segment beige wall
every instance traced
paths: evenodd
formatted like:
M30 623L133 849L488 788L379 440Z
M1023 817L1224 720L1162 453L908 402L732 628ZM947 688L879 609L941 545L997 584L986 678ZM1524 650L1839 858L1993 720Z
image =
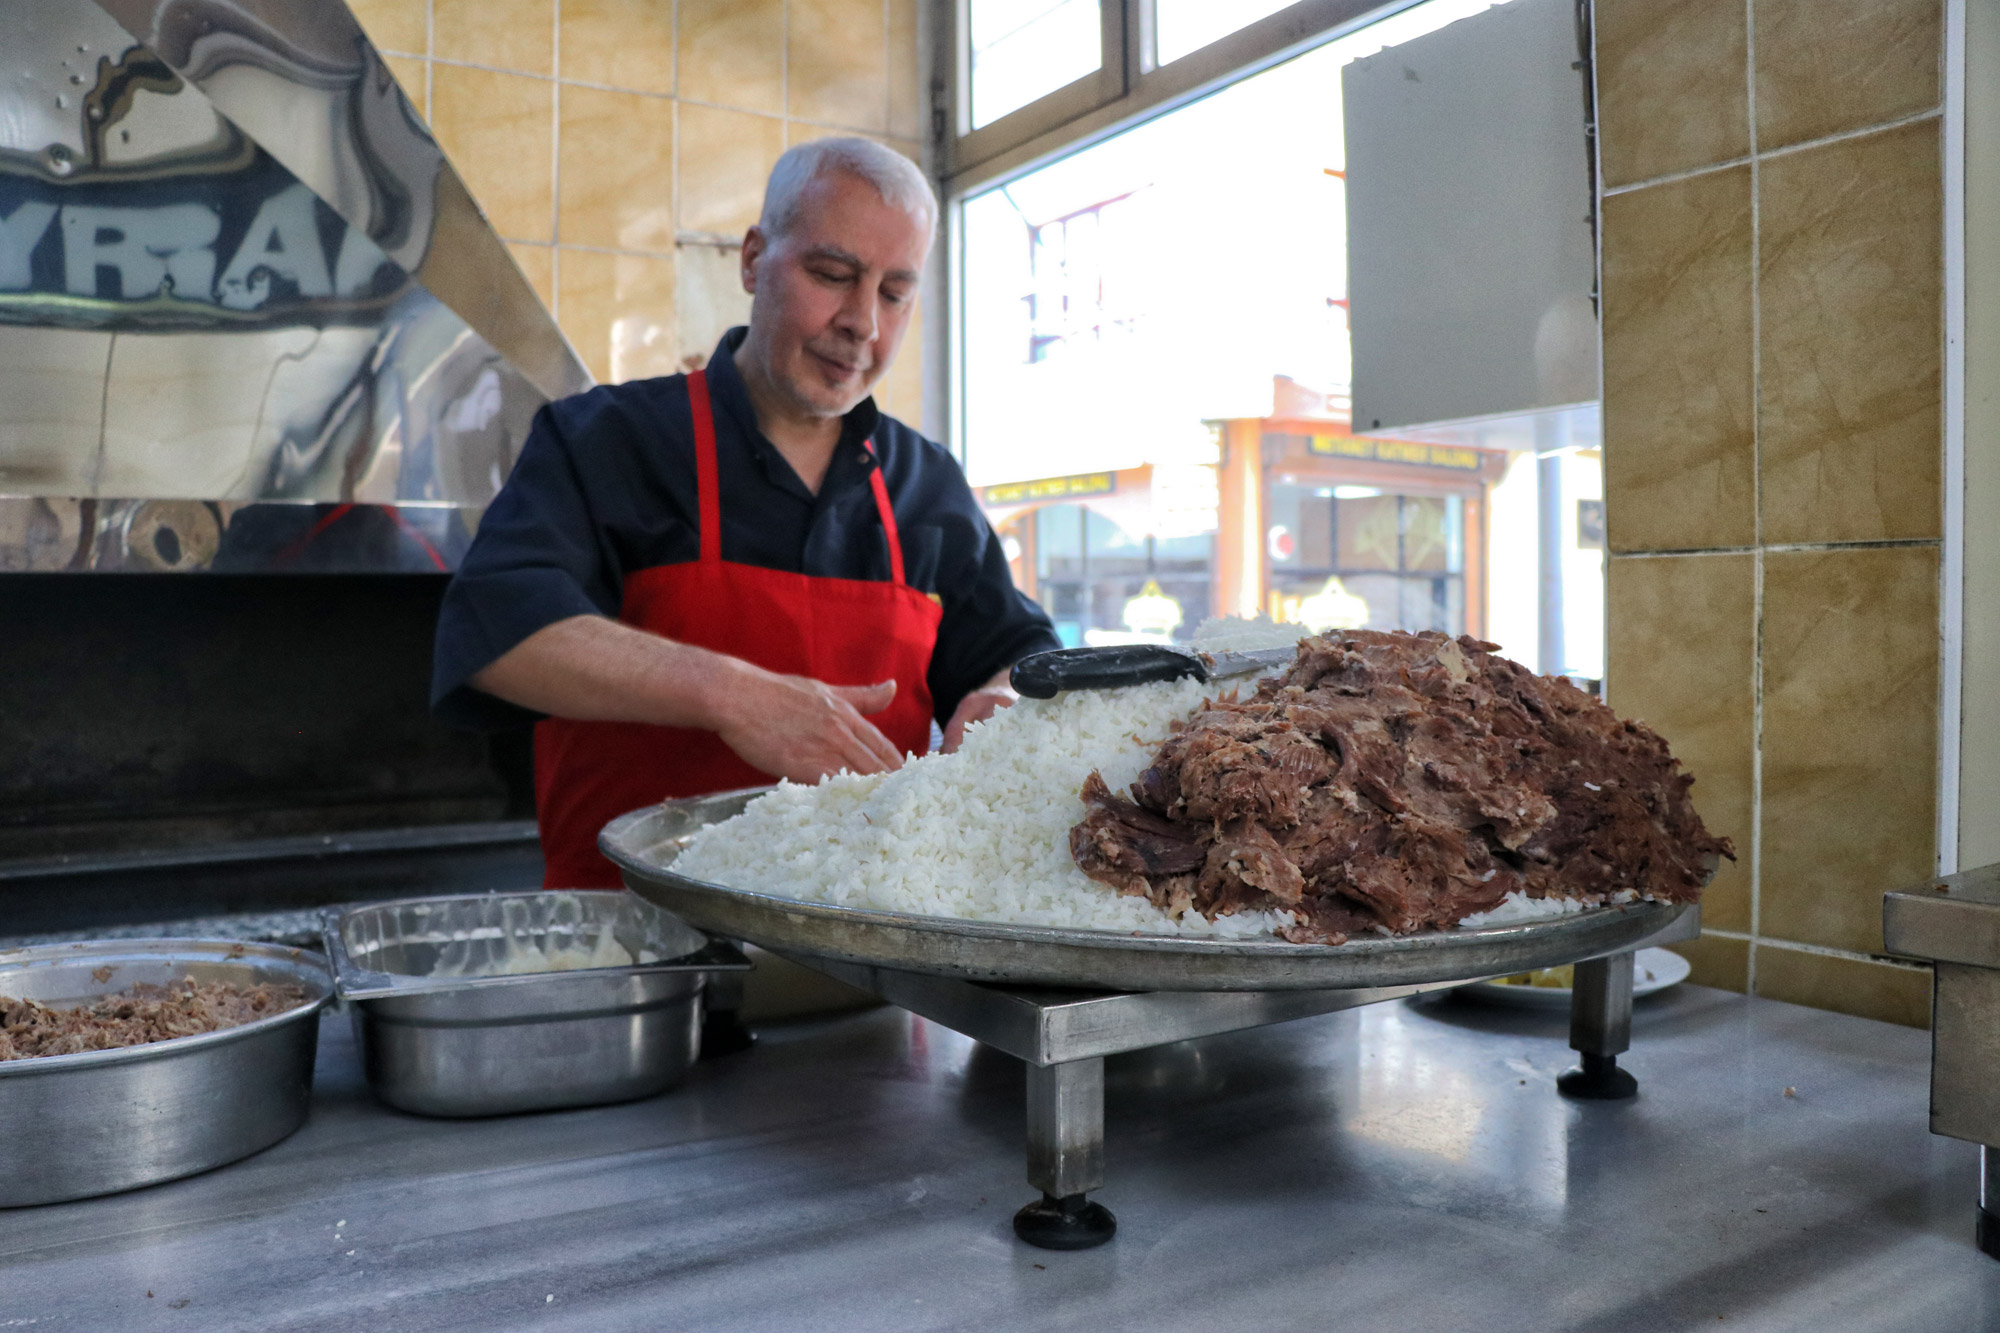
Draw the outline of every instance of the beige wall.
M758 209L769 167L788 145L829 134L859 132L920 158L926 104L920 72L916 0L352 0L352 8L530 280L598 380L615 381L677 372L706 358L722 330L748 316L737 272L737 245ZM914 423L921 419L921 313L877 395L885 409Z
M1700 982L1917 1025L1928 1023L1928 972L1881 958L1880 895L1933 873L1936 837L1942 422L1941 0L1597 0L1596 29L1603 187L1602 265L1611 704L1656 726L1696 776L1695 798L1710 826L1734 839L1739 859L1709 889L1703 940L1687 948Z

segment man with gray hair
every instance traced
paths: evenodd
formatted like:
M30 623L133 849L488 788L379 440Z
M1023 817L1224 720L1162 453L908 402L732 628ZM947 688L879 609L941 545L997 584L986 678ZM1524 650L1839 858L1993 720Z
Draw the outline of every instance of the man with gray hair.
M596 833L614 816L658 801L841 771L882 772L927 749L934 723L952 750L968 725L1012 701L1005 673L1022 655L1059 646L1046 614L1014 588L1005 555L948 452L877 409L869 394L902 343L935 231L938 205L923 174L903 156L868 140L830 137L792 147L773 167L760 219L744 236L740 276L753 301L749 325L726 333L702 371L605 387L545 407L446 595L437 632L432 705L442 719L481 730L534 723L537 806L549 887L618 887L619 874L596 850Z

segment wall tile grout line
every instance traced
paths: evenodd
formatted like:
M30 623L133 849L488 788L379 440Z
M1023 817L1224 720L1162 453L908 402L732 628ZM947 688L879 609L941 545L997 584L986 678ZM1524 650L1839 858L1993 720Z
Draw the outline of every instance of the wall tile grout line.
M554 76L467 61L418 55L414 53L382 50L381 55L423 60L429 65L441 65L567 85L573 87L678 103L821 129L873 136L921 148L924 140L899 135L872 127L755 109L685 97L675 93L664 93L583 79ZM678 66L674 80L678 88Z
M552 69L556 76L551 97L551 196L550 235L556 244L560 244L562 129L562 83L560 76L562 69L561 29L562 25L562 0L552 0Z
M1612 552L1609 557L1616 560L1765 553L1822 553L1887 549L1933 549L1942 546L1943 538L1905 538L1823 542L1777 543L1723 547L1667 548Z
M1769 159L1789 155L1915 124L1940 117L1943 109L1939 106L1902 117L1762 151L1621 185L1605 187L1602 194L1607 198L1635 192L1656 186L1677 183L1752 164L1755 158ZM1751 117L1754 132L1754 107Z
M1753 623L1750 689L1752 694L1751 779L1751 826L1749 833L1750 940L1746 949L1745 994L1756 995L1758 948L1761 925L1764 739L1764 619L1766 552L1763 545L1761 430L1762 405L1760 173L1758 157L1755 0L1744 0L1746 129L1749 149L1750 231L1751 409L1753 536Z
M1770 948L1928 973L1931 964L1884 953L1878 954L1770 937L1754 937L1756 945ZM1745 932L1704 927L1703 936L1742 942L1753 942L1753 936Z

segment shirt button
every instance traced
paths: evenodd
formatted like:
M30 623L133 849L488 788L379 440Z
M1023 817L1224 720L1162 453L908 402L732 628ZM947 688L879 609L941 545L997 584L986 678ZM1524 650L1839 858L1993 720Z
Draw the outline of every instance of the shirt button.
M871 456L865 449L857 453L856 457L859 464L865 467L869 463Z

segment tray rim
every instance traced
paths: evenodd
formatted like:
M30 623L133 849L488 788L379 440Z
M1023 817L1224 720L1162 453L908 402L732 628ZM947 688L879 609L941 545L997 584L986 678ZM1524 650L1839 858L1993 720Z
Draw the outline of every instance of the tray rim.
M1268 939L1221 939L1111 931L1093 928L1020 925L830 904L711 883L680 875L645 855L674 840L658 840L639 850L628 845L636 832L661 816L742 798L745 803L772 788L760 787L664 802L625 814L607 824L599 839L600 850L625 873L628 887L664 910L675 912L677 907L641 890L641 883L656 883L676 894L736 903L755 911L824 922L837 927L971 939L999 946L1024 946L1247 963L1311 962L1346 959L1385 966L1398 959L1527 942L1557 944L1570 935L1593 935L1612 920L1640 916L1644 927L1633 938L1646 938L1698 905L1644 900L1584 909L1541 920L1396 936L1355 937L1339 947ZM939 970L825 949L820 955L869 966L886 966L972 978L969 970ZM1287 982L1272 989L1332 989L1385 983L1337 980L1320 982ZM1511 965L1492 970L1474 968L1461 975L1468 982L1520 969ZM1035 980L1018 983L1035 985L1096 984ZM1573 954L1575 959L1620 950L1615 948ZM1238 988L1210 984L1186 989L1217 990ZM810 952L794 941L779 947ZM699 930L723 929L691 922Z
M359 967L346 949L340 925L349 915L361 911L563 893L579 896L623 898L630 889L534 889L441 895L419 895L389 900L367 900L324 907L320 912L323 939L334 992L343 1001L361 1001L546 983L552 978L595 978L693 972L747 971L752 964L735 946L708 936L699 927L683 922L706 939L702 947L672 959L595 968L476 977L439 977L385 972ZM664 911L642 895L631 894L649 906Z

